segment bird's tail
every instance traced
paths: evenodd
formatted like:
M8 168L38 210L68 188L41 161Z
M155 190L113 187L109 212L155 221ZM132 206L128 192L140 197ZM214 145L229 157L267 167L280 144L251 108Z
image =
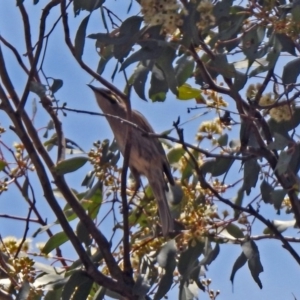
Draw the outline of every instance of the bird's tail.
M170 232L174 231L174 221L171 215L171 213L167 202L165 186L166 188L166 186L161 170L152 170L151 175L147 176L154 195L156 199L158 206L159 215L162 228L162 232L164 237L168 236Z

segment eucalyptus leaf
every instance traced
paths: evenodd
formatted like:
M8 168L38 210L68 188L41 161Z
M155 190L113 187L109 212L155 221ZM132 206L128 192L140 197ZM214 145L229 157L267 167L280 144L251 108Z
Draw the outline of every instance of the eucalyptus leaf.
M184 55L176 61L175 74L178 85L179 86L181 86L192 76L195 64L194 60L190 57L186 55Z
M267 203L273 203L272 193L274 190L274 189L271 184L270 184L264 179L261 184L260 186L261 196L264 202Z
M57 174L62 175L64 174L73 172L77 170L83 166L88 160L88 158L86 157L74 157L69 159L68 159L58 162L54 168Z
M42 250L42 253L48 254L53 250L56 248L60 247L62 244L66 243L69 239L65 232L63 231L55 234L49 238Z
M90 16L91 15L89 15L85 17L81 23L77 31L75 39L75 45L74 43L75 49L75 57L80 60L83 54L86 36L86 31Z
M257 159L253 159L245 161L244 166L244 175L243 188L246 192L247 195L249 195L251 191L251 188L255 188L258 178L260 171L260 166L257 161Z
M296 81L300 73L300 58L297 58L287 63L283 68L282 79L282 83L287 86L287 90L288 92L292 91L293 87L292 84L296 83Z
M222 175L227 172L228 172L234 161L234 159L230 158L217 157L216 159L207 161L201 166L201 170L206 174L206 173L210 173L212 176L216 177Z

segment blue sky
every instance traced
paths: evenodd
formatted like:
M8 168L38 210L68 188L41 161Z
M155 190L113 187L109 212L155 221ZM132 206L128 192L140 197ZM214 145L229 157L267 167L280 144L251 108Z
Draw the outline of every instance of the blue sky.
M208 269L206 276L212 279L211 289L222 291L218 299L246 300L259 299L294 299L293 295L300 300L300 291L299 282L300 268L287 251L281 247L281 242L274 240L263 240L256 242L259 248L264 271L260 276L264 290L260 290L252 278L246 265L236 273L234 288L229 280L232 265L241 252L241 247L234 245L221 245L221 253ZM99 111L92 93L86 84L91 82L92 78L79 67L65 45L62 33L62 25L59 23L50 38L44 66L44 70L48 76L64 79L64 87L57 93L57 97L62 103L66 101L69 107L94 111ZM138 97L133 97L132 106L142 112L153 126L156 132L161 132L172 127L172 123L180 115L182 123L191 119L194 113L187 114L187 107L194 107L196 103L177 101L174 95L168 93L168 99L163 103L154 103L141 101ZM105 118L69 113L67 117L62 119L66 136L78 142L83 149L87 151L92 147L92 143L98 139L113 138ZM15 5L15 1L2 1L0 8L0 34L13 44L21 45L21 53L25 53L22 26L19 12ZM9 192L2 194L0 198L0 209L1 213L26 216L28 209L13 188ZM2 47L6 59L9 72L15 83L15 87L18 93L22 93L26 78L21 72L12 55L6 48ZM22 238L24 224L0 218L1 237L12 235ZM30 15L33 35L33 43L35 43L41 10L46 1L42 1L34 7L31 1L24 1ZM99 58L94 48L94 40L87 40L83 58L93 69L97 68ZM125 20L129 1L115 1L111 0L106 2L118 16ZM47 217L50 223L55 221L42 194L41 190L37 185L37 205ZM184 128L186 139L192 143L198 127L203 118L190 121ZM91 167L87 165L83 170L75 175L68 175L67 179L71 186L80 190L80 185L84 175ZM104 31L99 22L100 13L96 10L91 18L87 32L89 34ZM72 9L69 9L69 17L72 40L81 21L86 14L85 11L74 20ZM39 107L35 124L37 128L42 128L47 125L49 119ZM274 210L270 205L261 209L271 219L289 219L293 216L275 215ZM9 132L3 135L3 141L10 145L18 139ZM60 8L56 8L49 17L48 27L56 20ZM121 90L124 86L123 76L118 74L114 82ZM108 65L104 77L110 81L114 63ZM256 222L253 234L260 234L265 227ZM1 125L8 128L9 123L1 111L0 114ZM31 93L26 108L30 111L30 106L33 99L38 97ZM65 256L73 258L69 247L65 247ZM284 234L292 236L298 232L294 229L290 229ZM171 292L169 300L177 298L177 289ZM37 227L31 226L29 236L35 231ZM208 299L208 296L201 293L200 299ZM38 236L37 241L44 240L45 236ZM296 250L300 253L300 246L294 244ZM238 133L233 132L236 138ZM224 208L221 204L220 211Z

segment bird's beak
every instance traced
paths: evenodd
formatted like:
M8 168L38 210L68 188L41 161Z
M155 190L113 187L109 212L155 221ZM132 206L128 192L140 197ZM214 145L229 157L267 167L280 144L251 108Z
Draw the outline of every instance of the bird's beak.
M99 88L95 87L95 86L88 84L86 85L91 88L94 92L99 92Z
M93 91L96 95L99 94L103 97L106 98L108 98L107 90L103 88L92 86L94 85L87 84L87 86L89 86Z
M103 88L96 87L92 85L88 84L87 84L93 91L95 94L98 102L100 98L102 102L103 100L104 99L112 103L118 102L117 98L112 94L110 90ZM101 98L98 97L100 96Z

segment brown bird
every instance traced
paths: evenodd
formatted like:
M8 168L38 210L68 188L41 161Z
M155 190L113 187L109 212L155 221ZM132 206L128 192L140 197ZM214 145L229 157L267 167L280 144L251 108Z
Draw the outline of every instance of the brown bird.
M131 133L131 145L129 163L130 169L136 181L138 188L140 185L140 176L143 175L147 178L157 201L159 214L162 227L162 232L165 237L174 230L174 222L167 202L166 193L169 190L164 177L165 174L170 184L174 186L174 180L163 148L160 142L157 138L145 137L140 130L132 126ZM106 89L96 87L89 85L95 94L97 102L103 113L113 115L125 120L127 117L127 109L124 101L111 91ZM127 131L130 125L116 118L108 117L107 118L121 152L124 156L126 142ZM136 110L132 110L131 119L130 121L146 132L154 133L153 129L144 116Z

